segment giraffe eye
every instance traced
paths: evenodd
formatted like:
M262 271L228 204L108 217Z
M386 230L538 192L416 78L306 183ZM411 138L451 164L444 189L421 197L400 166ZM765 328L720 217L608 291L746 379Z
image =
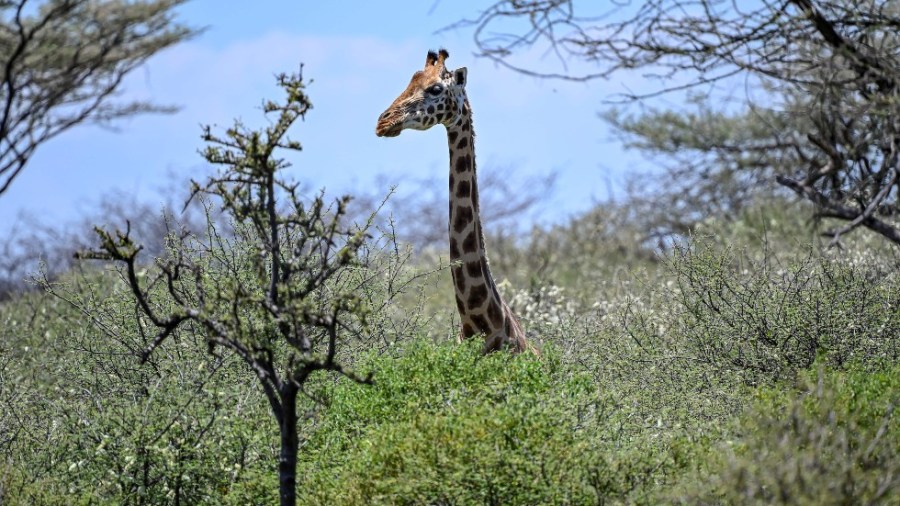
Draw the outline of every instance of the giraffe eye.
M427 89L427 92L432 95L439 95L443 90L443 88L441 84L436 84Z

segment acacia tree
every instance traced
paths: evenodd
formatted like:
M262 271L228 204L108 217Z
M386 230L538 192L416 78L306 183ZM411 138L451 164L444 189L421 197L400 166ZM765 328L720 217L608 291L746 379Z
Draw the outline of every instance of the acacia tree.
M752 90L765 90L762 99L745 98L741 115L721 113L721 105L706 100L697 115L727 121L731 131L701 136L683 115L656 111L636 119L615 116L626 135L661 154L681 153L699 160L718 158L714 174L740 178L745 189L758 175L815 204L818 216L843 221L840 227L825 231L835 244L842 235L863 226L900 245L900 166L897 161L900 142L900 3L895 0L764 0L749 3L719 0L656 0L614 3L607 8L568 0L500 0L476 18L461 23L475 27L475 38L482 54L516 70L536 76L580 80L608 78L641 69L643 78L659 79L659 88L648 93L626 95L625 100L638 100L662 93L691 89L707 93L720 83L732 83L742 77ZM564 59L574 58L597 66L597 73L554 73L517 65L516 53L545 43ZM688 182L678 189L695 188L710 176L689 160L679 165Z
M236 354L257 377L279 427L281 447L279 463L280 504L296 504L295 475L298 449L297 398L304 384L315 371L332 371L366 384L372 380L355 376L339 361L339 347L347 334L362 335L371 305L364 293L373 280L360 275L360 250L366 248L368 226L344 225L348 196L328 205L322 194L308 199L299 193L297 184L282 179L281 172L290 164L274 155L278 149L299 150L301 145L287 137L288 128L311 108L301 76L279 76L279 83L287 94L284 103L264 102L263 110L276 116L269 126L256 132L237 123L220 138L206 126L202 138L209 144L203 153L207 161L222 168L204 184L194 183L192 195L208 202L219 202L232 230L224 234L212 218L204 236L185 232L171 236L168 255L155 261L156 274L148 275L137 260L141 248L131 239L129 230L112 233L98 228L100 248L81 254L82 258L113 260L120 266L139 310L141 326L156 329L147 335L142 358L144 362L174 334L193 336L214 355L224 351Z
M125 77L157 52L192 37L197 31L174 21L174 9L186 0L153 0L133 1L103 0L47 0L40 2L25 0L0 0L0 196L7 190L40 145L59 134L82 123L107 123L117 119L147 112L172 112L172 108L141 101L124 101L115 99Z

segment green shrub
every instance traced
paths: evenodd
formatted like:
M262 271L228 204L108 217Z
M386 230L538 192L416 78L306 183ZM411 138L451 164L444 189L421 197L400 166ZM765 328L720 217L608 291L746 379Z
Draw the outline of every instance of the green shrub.
M584 224L557 231L543 278L500 285L533 339L544 343L543 356L480 355L478 342L434 344L428 337L452 335L455 310L447 272L410 285L409 295L384 304L382 278L355 271L368 285L359 294L369 310L358 340L338 354L361 377L372 371L375 385L365 386L323 375L305 384L302 411L298 498L308 504L642 504L897 503L898 426L890 407L897 404L900 285L895 257L870 245L818 253L789 242L787 230L764 250L727 245L731 236L745 239L768 224L756 223L699 242L660 263L640 256L623 263L614 246L591 243L603 235ZM173 504L206 504L270 504L277 501L277 441L268 405L244 367L234 361L219 362L186 333L173 336L143 368L133 354L145 348L147 334L115 273L88 270L65 277L56 287L67 300L34 293L0 303L0 504ZM381 272L413 273L418 266L370 251ZM214 271L203 282L219 282Z
M720 442L706 458L705 470L699 475L686 475L667 498L687 504L790 504L794 505L897 504L900 496L900 418L894 411L899 402L900 366L895 365L885 370L875 372L854 368L846 372L823 369L802 373L798 390L773 387L761 388L750 410L738 423L739 437L733 442Z
M33 293L0 305L0 343L9 359L0 370L0 425L11 438L0 450L0 503L14 505L175 503L220 504L219 498L234 488L240 488L260 470L271 473L275 453L269 448L267 411L254 384L245 378L240 363L214 358L182 336L165 346L159 357L142 368L133 352L144 344L133 309L121 292L126 289L111 276L92 274L71 278L57 287L67 300Z
M540 358L497 353L482 357L478 342L434 344L421 340L411 342L406 349L362 361L376 377L375 386L363 387L344 381L327 389L328 406L311 439L304 444L304 458L298 470L298 488L321 504L594 504L609 498L624 498L660 468L668 457L645 452L639 443L621 447L621 442L596 429L600 426L615 427L614 400L597 397L588 376L567 371L551 348Z

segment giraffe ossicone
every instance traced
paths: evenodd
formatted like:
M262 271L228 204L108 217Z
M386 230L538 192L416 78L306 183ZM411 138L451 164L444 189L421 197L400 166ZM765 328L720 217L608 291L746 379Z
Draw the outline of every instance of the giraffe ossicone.
M487 260L480 216L471 110L465 91L467 72L465 67L453 70L448 69L445 64L450 54L442 48L439 52L428 51L423 69L414 73L407 87L379 117L375 132L380 137L395 137L405 129L426 130L438 124L446 126L450 157L449 190L450 194L449 237L451 268L457 306L461 321L460 338L468 338L481 334L485 339L484 352L507 348L515 352L535 349L528 344L523 330L516 316L499 294Z

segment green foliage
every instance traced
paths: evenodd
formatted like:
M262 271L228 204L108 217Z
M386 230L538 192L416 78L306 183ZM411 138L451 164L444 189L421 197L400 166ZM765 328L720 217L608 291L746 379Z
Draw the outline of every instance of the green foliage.
M288 128L311 108L301 76L282 76L278 80L287 97L283 103L266 102L263 111L277 114L277 120L262 130L251 130L238 123L220 138L205 130L207 160L222 167L220 173L192 189L207 211L205 230L195 232L167 221L166 254L148 265L139 257L142 250L130 230L110 232L98 227L99 249L79 254L82 259L116 261L112 272L78 272L61 282L38 281L54 299L37 302L42 312L51 306L61 314L47 321L17 314L28 306L10 305L13 315L0 343L22 343L15 336L20 326L33 342L15 351L37 355L36 364L54 364L49 370L34 368L47 378L29 378L29 369L12 368L0 391L5 394L8 377L21 387L7 401L1 420L17 435L6 442L10 483L0 484L22 503L55 502L56 496L123 503L173 503L268 502L279 486L281 504L293 504L297 442L298 392L313 372L325 370L356 378L343 361L352 351L342 346L354 337L365 337L369 319L382 323L391 298L409 284L399 268L404 259L387 235L374 241L369 231L372 220L359 224L345 221L347 196L329 205L322 193L309 199L279 174L289 163L274 156L279 149L300 150L300 145L286 136ZM280 478L275 489L262 477L277 465ZM220 203L227 217L216 218L212 204ZM33 445L41 448L36 458L28 453ZM270 446L280 436L279 451Z
M697 93L687 97L686 108L675 110L648 108L635 115L618 108L605 111L601 116L612 128L625 147L639 151L652 161L653 170L630 174L627 184L630 205L639 209L631 221L646 233L661 235L689 233L706 220L713 218L735 223L746 208L781 195L775 189L773 174L781 164L782 154L772 150L771 130L779 131L789 127L785 124L789 117L770 110L756 110L738 113L723 112L721 105L711 105L708 98ZM646 183L651 178L657 181L661 166L664 171L662 178L667 183L660 186Z
M12 360L0 382L0 419L5 421L12 437L0 468L0 490L8 504L109 504L185 502L218 504L215 498L243 485L245 478L263 470L271 473L272 450L265 431L268 421L254 384L241 379L245 375L237 362L216 360L181 337L168 345L145 367L139 367L135 353L142 345L132 305L125 303L126 288L109 275L91 275L66 282L65 299L34 294L0 308L0 341L12 347L6 351Z
M898 467L897 399L900 274L897 252L858 233L840 250L821 251L809 245L814 228L781 199L755 200L732 216L706 217L672 245L646 233L634 202L604 204L561 225L534 229L529 241L506 240L499 261L525 291L499 285L533 340L543 344L542 356L481 355L476 340L459 345L438 338L456 333L449 276L427 277L438 261L424 256L409 264L389 233L370 238L362 225L343 223L346 198L327 205L322 194L309 197L274 176L287 162L270 156L278 148L299 149L285 133L310 107L299 80L282 77L288 104L263 104L280 118L258 131L237 124L220 139L206 130L207 158L224 168L214 179L193 188L207 212L208 228L185 232L170 222L166 254L147 265L130 233L102 233L99 257L119 259L121 269L72 271L57 282L41 281L48 293L23 294L0 305L0 504L271 504L285 496L274 467L287 446L275 428L296 427L298 500L310 504L506 504L687 503L765 504L896 503ZM739 125L712 124L696 135L741 135ZM213 219L216 201L230 213L229 220ZM687 118L681 129L698 127L704 118ZM346 375L310 375L321 368ZM365 386L349 379L373 378Z
M624 498L636 484L648 479L661 466L660 457L626 450L608 454L595 428L610 421L599 415L613 404L595 391L589 376L567 369L553 349L546 349L543 358L498 354L481 357L479 342L435 344L419 339L399 350L366 359L360 367L371 369L377 383L367 388L346 381L327 388L328 407L305 446L298 475L304 478L297 485L323 504L592 504L609 498Z
M146 362L169 340L185 334L189 346L204 348L220 362L230 357L241 361L261 387L278 427L280 446L278 464L280 505L293 506L297 500L295 477L298 443L298 394L312 374L321 371L337 373L366 384L371 380L354 375L340 359L347 352L341 349L354 337L364 336L373 301L384 307L396 293L392 288L375 294L373 279L386 279L389 287L402 286L396 270L385 272L368 269L366 252L378 246L368 244L374 211L364 223L348 223L346 217L349 195L328 203L323 192L310 199L301 193L299 184L284 178L283 171L291 163L275 156L283 150L300 151L302 145L288 137L288 130L312 108L302 75L280 75L277 82L286 96L281 102L264 101L263 112L275 116L269 126L253 131L238 121L220 137L206 127L202 137L209 144L203 153L207 161L220 169L203 184L194 182L191 198L200 197L221 205L227 227L208 216L206 234L183 232L169 235L167 256L157 259L146 280L136 258L141 249L130 236L130 228L112 233L98 227L99 248L82 254L83 258L114 261L130 290L129 297L138 308L137 318L144 343L139 351L142 364ZM151 328L152 337L145 335L144 326Z
M855 367L847 372L822 369L803 373L796 388L767 387L758 391L750 409L738 424L739 437L733 442L719 444L704 458L708 460L702 476L688 475L667 496L666 502L676 501L686 504L789 504L794 505L895 504L900 493L900 418L894 413L900 399L897 388L900 383L900 366L893 366L874 372Z
M823 231L835 246L849 233L864 228L900 246L900 225L898 221L900 177L897 152L900 63L898 59L900 11L896 2L828 0L751 4L710 0L659 0L647 3L621 2L602 14L592 2L521 2L514 0L495 0L474 19L459 23L473 28L480 54L528 75L585 81L638 70L657 86L619 97L642 108L636 117L613 110L606 117L631 146L655 157L653 177L664 167L666 172L649 185L646 173L631 182L632 198L644 207L648 234L685 236L699 221L714 216L733 220L742 208L760 195L779 196L789 191L815 207L815 219L827 218L838 226ZM520 65L518 55L538 45L602 70L584 75L563 65L562 72ZM652 106L661 95L670 95L663 111ZM783 189L773 191L773 180ZM734 93L744 86L746 93Z
M545 273L560 284L538 281L528 290L508 294L530 333L544 343L542 356L480 355L478 343L433 342L449 328L435 313L455 311L440 298L451 292L438 284L418 283L414 267L369 245L362 253L362 265L337 280L357 283L369 335L337 355L360 375L372 374L374 385L315 375L303 388L312 400L299 398L298 501L323 504L415 504L778 503L889 503L896 494L898 427L890 406L897 404L898 265L892 253L863 240L841 251L817 252L792 241L790 211L776 208L746 215L736 228L710 220L706 230L715 234L652 260L633 257L632 272L614 269L621 252L566 238L602 222L593 216L553 231L561 254ZM56 297L32 293L0 305L0 491L6 504L115 504L187 502L194 504L270 504L277 501L277 440L266 400L242 363L210 356L190 332L177 331L140 367L136 358L150 337L116 271L72 273L54 286ZM227 240L231 264L206 256L204 284L221 287L236 272L246 287L259 279L249 258L253 253L239 228ZM391 300L389 279L404 280L409 296ZM152 268L135 272L142 281L154 276ZM577 280L563 274L591 268ZM159 311L173 309L156 298Z

